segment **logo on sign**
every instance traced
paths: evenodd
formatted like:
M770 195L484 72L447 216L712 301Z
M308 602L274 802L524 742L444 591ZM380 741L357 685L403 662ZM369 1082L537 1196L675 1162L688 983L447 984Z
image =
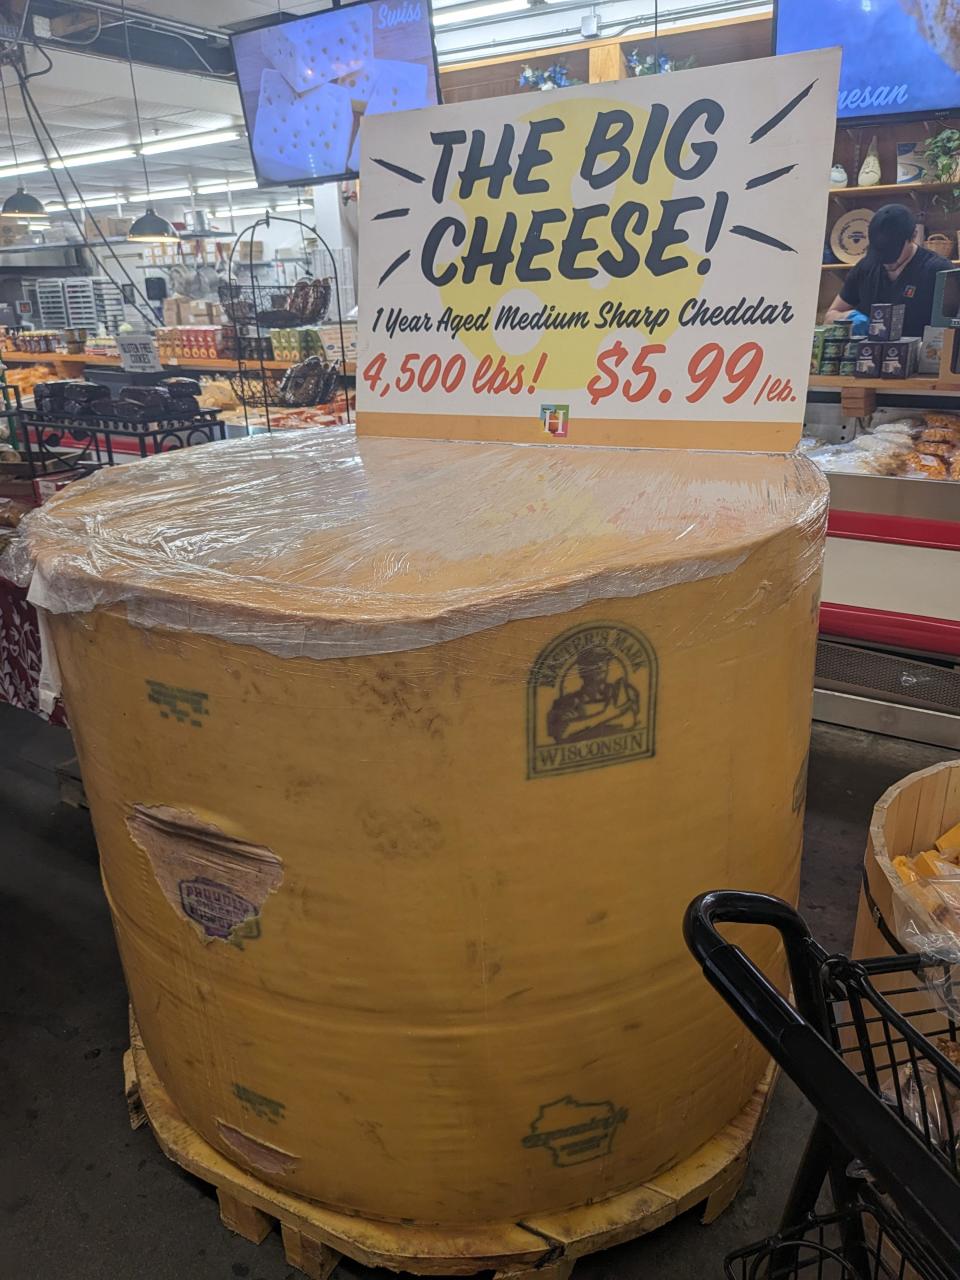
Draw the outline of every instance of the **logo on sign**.
M569 414L569 405L541 405L540 418L544 425L544 430L555 437L562 438L568 436Z
M543 1147L550 1151L555 1166L567 1167L609 1155L617 1128L628 1119L628 1109L616 1107L612 1102L580 1102L568 1095L551 1103L542 1106L528 1133L522 1140L522 1145L527 1148Z
M543 650L534 663L528 682L528 777L535 778L652 757L654 753L654 718L658 662L653 648L642 634L621 624L597 623L564 632Z

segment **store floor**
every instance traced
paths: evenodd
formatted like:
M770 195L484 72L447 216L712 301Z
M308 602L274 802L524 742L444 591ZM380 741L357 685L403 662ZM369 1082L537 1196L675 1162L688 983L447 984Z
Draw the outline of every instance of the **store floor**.
M222 1228L211 1189L172 1166L160 1153L148 1128L129 1130L121 1086L121 1059L126 1043L126 1000L109 919L97 873L94 841L86 813L60 805L50 766L64 755L64 738L32 717L0 705L0 1177L0 1274L21 1280L46 1280L63 1275L75 1280L278 1280L296 1275L285 1263L276 1232L256 1247ZM811 759L802 906L815 933L829 947L846 947L851 937L866 829L873 802L892 781L951 753L852 731L816 726ZM732 1208L709 1229L691 1215L644 1239L579 1263L575 1280L706 1280L720 1275L723 1254L774 1226L808 1127L808 1112L790 1085L781 1082L757 1146L745 1188ZM354 1263L342 1263L335 1280L372 1274Z

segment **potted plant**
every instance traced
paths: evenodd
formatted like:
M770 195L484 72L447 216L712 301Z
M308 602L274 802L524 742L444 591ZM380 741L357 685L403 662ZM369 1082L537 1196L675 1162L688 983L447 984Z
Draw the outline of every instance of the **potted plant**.
M545 90L567 87L582 83L577 79L571 76L567 66L563 61L558 61L545 68L536 67L526 64L522 66L518 82L521 87L527 87Z
M630 73L635 76L641 76L665 73L688 69L695 65L695 57L691 56L683 59L676 59L664 54L655 55L651 53L644 54L638 46L626 51L625 59Z
M927 167L933 181L945 183L955 181L960 182L960 130L949 128L941 131L926 142L925 153Z

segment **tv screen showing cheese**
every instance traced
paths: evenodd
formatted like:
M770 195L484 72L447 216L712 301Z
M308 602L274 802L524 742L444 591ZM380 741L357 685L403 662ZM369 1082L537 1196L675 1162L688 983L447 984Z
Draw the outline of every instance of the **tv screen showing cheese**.
M359 172L360 123L364 115L415 109L438 104L439 94L429 0L371 0L234 35L233 47L238 79L257 178L260 186L310 184L356 176Z
M842 119L886 117L960 108L960 3L956 0L777 0L775 53L784 54L831 46L842 46L842 63L837 115Z

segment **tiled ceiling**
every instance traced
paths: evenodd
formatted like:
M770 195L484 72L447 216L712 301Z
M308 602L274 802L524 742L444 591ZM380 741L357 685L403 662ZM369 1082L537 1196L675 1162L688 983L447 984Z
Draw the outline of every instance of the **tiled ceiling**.
M232 79L204 77L137 65L135 74L145 141L235 127L241 131L239 140L147 157L151 190L230 181L252 181L254 176L243 124L239 94ZM69 166L69 155L137 145L137 133L128 68L122 62L51 48L52 71L31 80L30 87L41 116ZM142 197L145 187L141 161L134 159L78 166L71 173L83 197L92 199L116 192L128 197ZM231 21L276 11L267 0L236 0L176 5L176 0L141 0L136 9L170 18L174 9L182 9L195 25L214 26L210 13L229 11ZM3 70L18 161L23 164L52 152L48 145L41 149L34 134L17 85L9 68ZM23 176L27 189L48 203L61 201L52 172L43 172ZM267 196L254 190L236 194L234 204L289 200L296 193L272 189ZM0 168L15 162L0 104ZM204 208L225 207L226 196L205 197L198 203ZM14 186L15 178L0 178L0 199ZM68 198L77 197L68 176L59 174ZM31 54L32 65L43 65Z

